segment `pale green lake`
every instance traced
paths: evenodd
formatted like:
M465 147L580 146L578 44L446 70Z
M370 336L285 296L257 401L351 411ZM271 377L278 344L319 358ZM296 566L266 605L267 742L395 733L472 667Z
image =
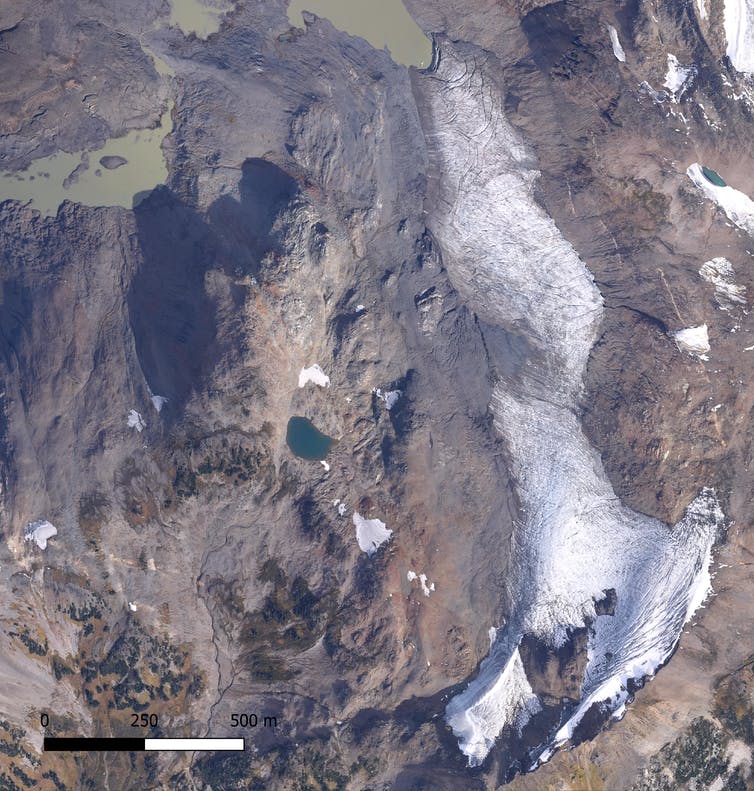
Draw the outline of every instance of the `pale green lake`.
M26 203L30 201L33 208L48 216L55 215L60 204L66 199L89 206L118 206L132 208L136 194L150 191L167 180L167 169L161 146L163 140L173 129L171 114L173 102L162 116L160 126L154 129L132 130L122 137L109 139L103 147L95 151L70 153L59 152L47 157L35 159L26 170L17 172L0 172L0 200L14 199ZM102 157L123 157L127 162L110 171L99 163ZM71 179L66 187L64 183L78 167L77 179ZM88 155L88 165L82 164Z
M362 37L378 50L387 47L395 63L422 68L429 67L432 57L432 43L409 14L401 0L291 0L288 9L288 18L291 24L298 27L304 27L302 12L305 10L331 21L335 27L351 35Z
M216 7L206 5L198 0L171 0L171 9L170 24L179 27L186 36L195 33L198 38L203 39L218 31L223 14L230 10L230 6Z

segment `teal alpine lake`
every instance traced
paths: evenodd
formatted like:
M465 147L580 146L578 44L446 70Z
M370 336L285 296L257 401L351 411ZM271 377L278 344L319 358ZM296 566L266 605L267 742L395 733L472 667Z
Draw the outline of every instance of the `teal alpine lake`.
M726 182L722 178L717 172L713 170L706 167L702 166L702 171L707 180L716 186L721 187L727 186Z
M323 460L335 443L333 439L319 431L307 417L294 416L289 419L286 438L287 443L292 452L301 458L313 460Z

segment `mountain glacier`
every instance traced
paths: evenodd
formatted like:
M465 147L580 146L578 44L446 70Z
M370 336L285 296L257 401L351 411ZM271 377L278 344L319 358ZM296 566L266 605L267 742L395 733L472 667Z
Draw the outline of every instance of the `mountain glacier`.
M629 697L628 680L649 677L671 656L683 626L708 593L711 550L724 519L713 490L703 490L674 528L623 507L605 474L600 457L585 437L578 417L585 367L603 315L603 299L587 268L533 196L538 173L533 156L502 112L500 95L486 77L484 61L463 57L445 48L429 99L431 119L425 130L430 155L439 177L438 211L433 215L433 230L444 251L444 260L453 283L481 317L527 339L529 357L515 377L497 382L491 404L495 425L506 441L522 513L513 533L509 595L514 607L474 680L447 705L446 717L471 765L481 764L504 729L521 728L542 707L527 678L518 649L524 635L533 635L554 648L568 640L568 629L589 626L588 656L578 705L565 709L539 758L546 759L554 747L568 739L587 710L596 702L619 717ZM618 599L613 615L597 614L595 604L612 588Z

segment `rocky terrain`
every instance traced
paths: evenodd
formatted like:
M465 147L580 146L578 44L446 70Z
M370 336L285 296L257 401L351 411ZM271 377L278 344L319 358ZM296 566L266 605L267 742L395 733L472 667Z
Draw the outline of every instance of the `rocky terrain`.
M10 0L0 9L0 168L7 177L56 152L93 151L133 130L155 129L169 107L172 127L162 141L167 183L134 195L133 207L63 202L53 217L19 201L0 202L0 441L0 597L0 788L331 789L751 789L754 710L750 443L752 243L745 208L726 215L686 173L698 161L744 195L754 195L751 80L726 56L725 7L721 0L581 2L406 0L407 10L434 41L434 65L420 71L308 14L303 29L290 26L284 2L228 4L217 32L202 38L170 25L168 2L62 1L53 18L45 3ZM625 711L592 705L557 751L555 733L578 709L592 673L590 641L607 622L642 626L641 607L623 618L626 589L655 590L654 610L678 609L656 677L625 681ZM452 715L488 675L495 684L508 640L537 706L528 725L513 700L470 765ZM521 591L543 591L573 546L586 547L587 577L613 552L621 574L549 632L533 628L544 593L524 613ZM42 735L140 735L245 737L246 753L61 754L42 751ZM552 483L562 468L566 497L594 474L609 520L593 522L587 498L551 559L545 550L561 502ZM285 440L291 416L304 416L335 442L324 463L294 456ZM706 543L694 544L683 517L705 488L716 492L701 520ZM361 550L355 526L361 519L383 521L391 537L372 553ZM707 349L690 354L675 332L705 326ZM703 593L711 542L713 595L697 610L691 582ZM522 415L539 402L552 406L552 423ZM26 528L46 519L58 530L44 541ZM300 372L315 364L329 380L300 382ZM622 524L618 553L609 546L613 519ZM133 727L140 713L156 714L156 727ZM116 175L125 165L113 157L101 166Z

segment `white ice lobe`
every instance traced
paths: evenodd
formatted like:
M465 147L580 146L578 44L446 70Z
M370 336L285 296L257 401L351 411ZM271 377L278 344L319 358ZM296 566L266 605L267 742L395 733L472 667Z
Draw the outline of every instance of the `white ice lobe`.
M628 697L627 680L652 675L673 651L710 561L710 552L722 517L713 491L704 490L674 528L624 508L606 477L599 454L590 446L577 419L584 369L602 317L603 301L589 271L533 197L538 171L524 143L502 114L498 92L486 81L482 63L465 63L446 47L430 97L432 122L426 132L433 165L440 175L440 208L432 220L453 284L484 318L526 337L531 357L514 380L498 381L491 404L496 426L507 442L523 515L512 536L508 599L516 604L474 680L447 705L446 716L472 766L481 763L504 728L521 727L541 706L529 683L517 649L524 634L531 634L555 647L567 640L567 629L592 624L580 704L568 714L565 726L550 736L550 748L566 738L591 702L604 700L608 711L620 712ZM611 588L618 596L614 615L596 615L595 604Z
M724 27L727 43L727 54L736 70L749 74L754 73L754 0L724 0Z

